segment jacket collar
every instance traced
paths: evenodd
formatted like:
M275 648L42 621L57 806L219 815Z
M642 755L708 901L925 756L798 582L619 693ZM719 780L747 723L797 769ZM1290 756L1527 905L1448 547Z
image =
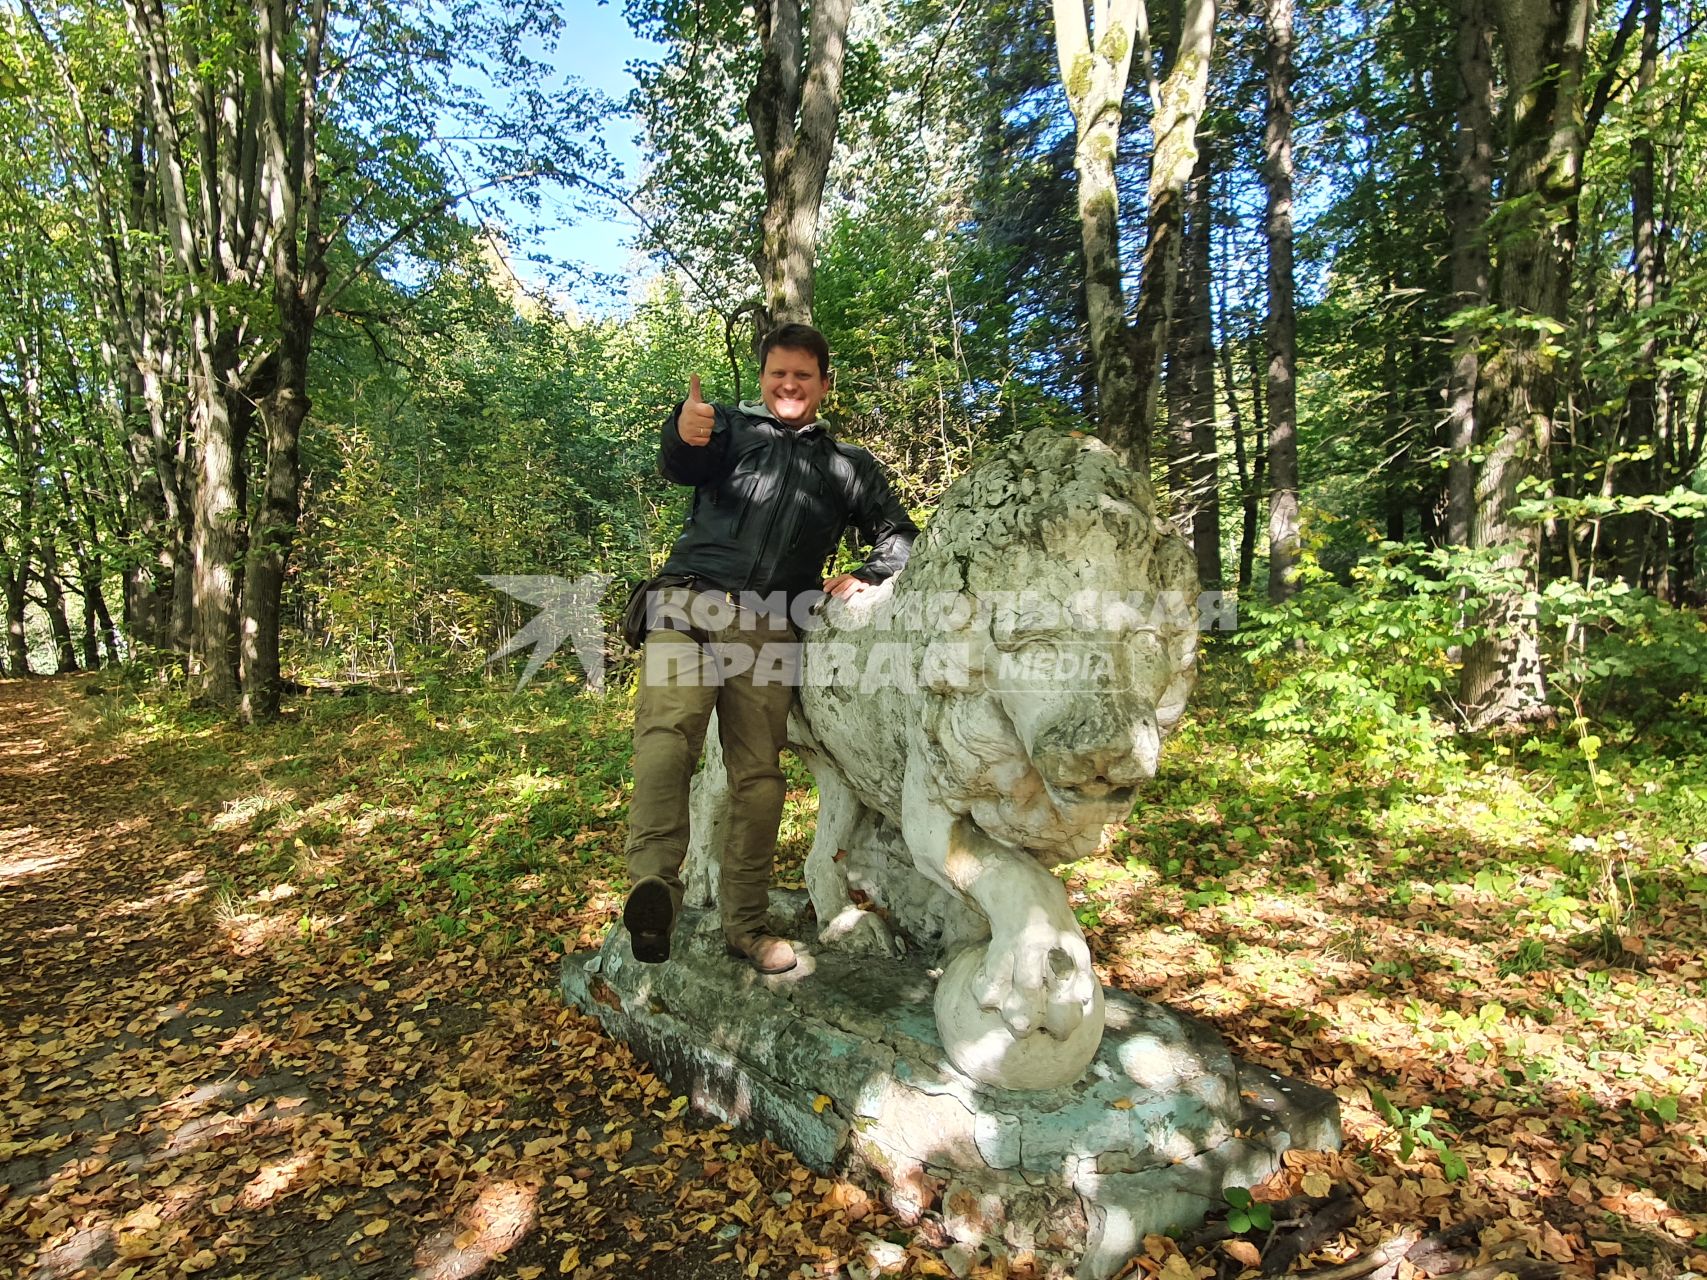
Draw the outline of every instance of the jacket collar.
M815 432L828 433L828 425L824 419L820 418L811 423L799 428L793 428L777 419L765 403L761 400L740 402L738 408L743 414L769 422L781 429L802 436Z

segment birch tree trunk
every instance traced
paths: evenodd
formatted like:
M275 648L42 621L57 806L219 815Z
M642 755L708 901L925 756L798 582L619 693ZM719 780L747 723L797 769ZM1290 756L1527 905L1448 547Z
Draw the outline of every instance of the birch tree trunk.
M1057 53L1061 78L1076 125L1075 162L1085 277L1085 298L1100 435L1134 467L1147 468L1156 390L1140 386L1136 335L1127 319L1123 289L1115 170L1124 97L1134 48L1148 24L1142 0L1106 0L1096 5L1095 27L1088 25L1084 0L1054 0ZM1166 349L1166 334L1156 335L1155 380L1159 381L1162 354ZM1152 400L1148 420L1143 416L1146 391Z
M801 0L757 0L754 16L762 53L759 72L746 104L760 154L766 199L755 263L762 283L758 335L782 323L811 322L817 231L823 191L838 127L848 26L854 0L818 0L811 6L809 30L803 34Z
M1592 24L1592 0L1495 0L1507 76L1508 162L1499 218L1502 222L1491 292L1505 319L1494 338L1492 354L1480 371L1476 410L1486 453L1477 479L1473 545L1494 551L1507 585L1493 594L1461 673L1461 698L1473 729L1498 729L1549 716L1534 594L1540 575L1541 528L1537 520L1518 517L1518 503L1547 481L1558 389L1547 329L1562 333L1569 293L1586 141L1582 95L1586 39Z
M1136 469L1148 469L1179 265L1185 192L1196 162L1196 132L1206 97L1215 15L1213 0L1185 0L1179 44L1167 81L1152 89L1154 150L1149 187L1148 229L1135 324L1127 319L1123 286L1115 173L1123 102L1135 44L1148 45L1148 22L1143 0L1094 0L1094 16L1088 19L1084 0L1053 0L1060 76L1076 123L1075 161L1086 278L1085 292L1093 366L1097 385L1099 435Z
M1267 112L1264 168L1268 257L1267 386L1269 493L1269 599L1277 603L1291 596L1299 546L1300 527L1296 425L1296 330L1293 256L1293 0L1267 0Z

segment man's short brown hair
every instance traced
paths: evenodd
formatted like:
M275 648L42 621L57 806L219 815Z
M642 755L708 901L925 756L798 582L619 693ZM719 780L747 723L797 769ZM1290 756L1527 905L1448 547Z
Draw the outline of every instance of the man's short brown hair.
M758 354L761 371L773 349L804 350L815 356L820 364L821 373L827 377L830 369L830 355L828 343L823 334L813 326L797 323L787 323L771 330L762 340Z

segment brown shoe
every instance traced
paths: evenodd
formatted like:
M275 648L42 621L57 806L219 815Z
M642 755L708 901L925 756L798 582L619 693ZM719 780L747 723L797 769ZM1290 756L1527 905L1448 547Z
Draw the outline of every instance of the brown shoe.
M796 967L797 957L790 943L782 938L766 934L755 934L727 940L726 949L730 956L747 958L761 974L776 974L786 972Z

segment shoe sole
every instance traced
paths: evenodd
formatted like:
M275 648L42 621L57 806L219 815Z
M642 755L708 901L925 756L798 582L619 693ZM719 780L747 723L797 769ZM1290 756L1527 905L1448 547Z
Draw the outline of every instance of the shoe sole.
M673 906L668 888L661 882L652 881L637 885L627 899L623 914L623 923L630 935L632 952L638 962L653 964L662 963L670 959L671 945L670 931L673 924Z

